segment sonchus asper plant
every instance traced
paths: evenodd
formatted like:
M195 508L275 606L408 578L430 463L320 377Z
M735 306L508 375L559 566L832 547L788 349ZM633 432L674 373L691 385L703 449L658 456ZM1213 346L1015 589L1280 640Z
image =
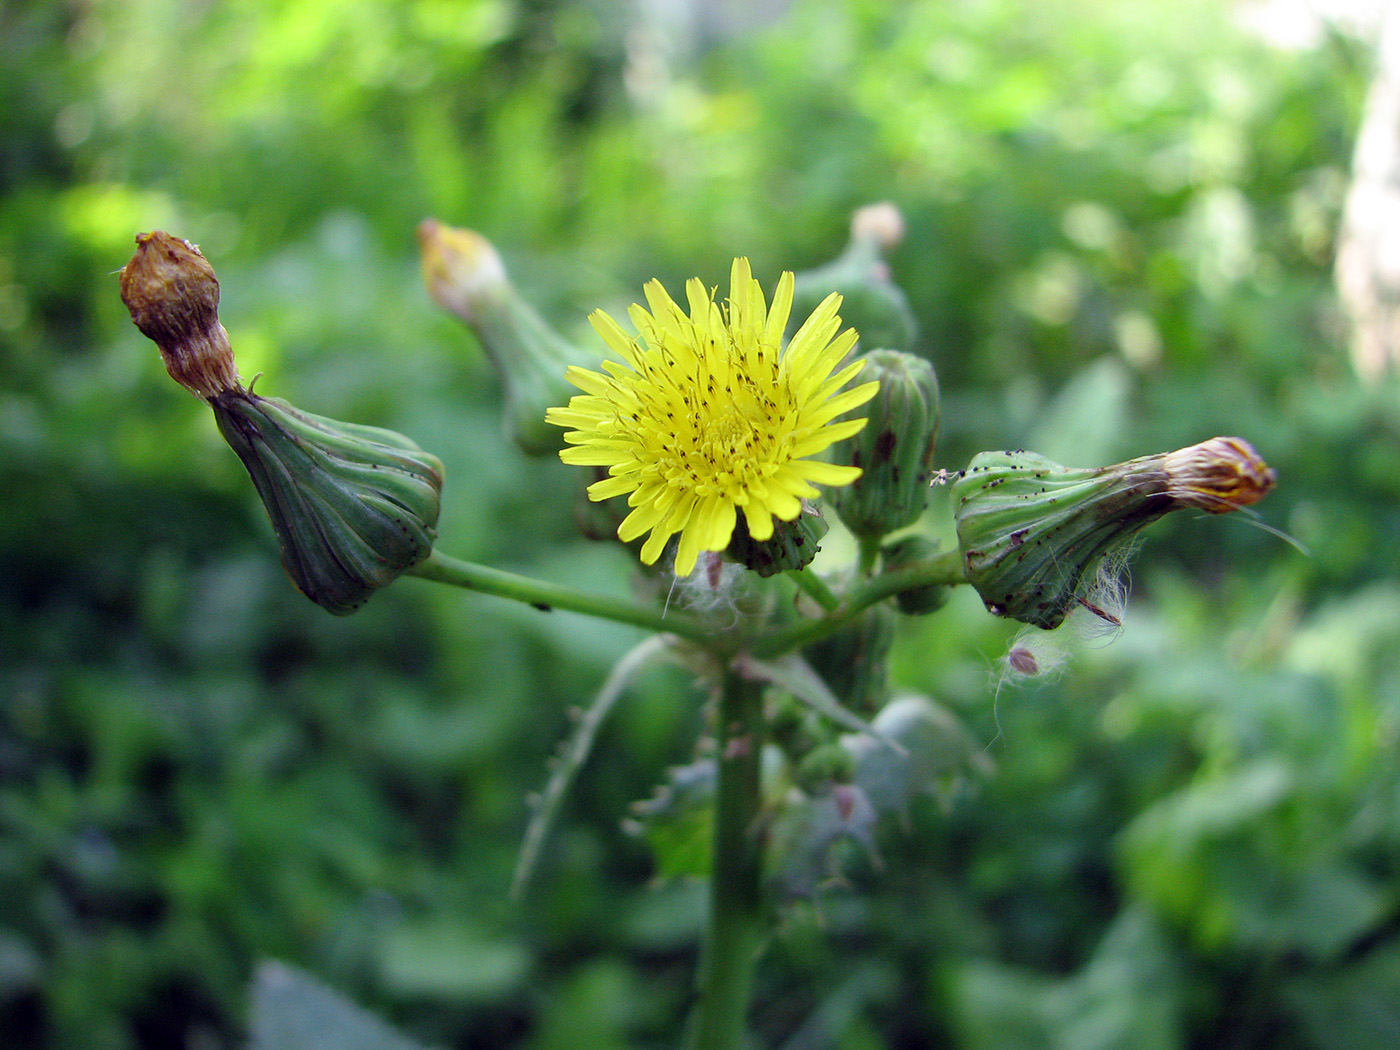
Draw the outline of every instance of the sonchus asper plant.
M650 574L650 597L621 600L453 559L436 549L442 464L400 434L316 417L244 388L218 316L218 281L197 247L163 233L143 234L121 277L121 293L140 329L158 344L170 375L212 406L219 429L244 463L267 509L287 572L304 594L334 613L348 613L402 573L553 609L569 610L647 628L653 636L623 657L565 749L526 834L516 886L527 881L552 814L629 675L650 658L667 655L698 674L710 698L709 743L636 818L656 846L660 869L709 876L710 898L687 1046L726 1050L742 1045L752 975L783 895L815 892L832 880L842 843L873 851L876 818L901 818L918 794L952 798L951 785L986 766L979 746L949 710L891 687L888 658L898 615L936 615L953 587L970 582L992 613L1051 629L1078 605L1095 609L1089 581L1151 521L1185 506L1218 514L1259 501L1275 476L1246 441L1229 437L1108 467L1072 470L1028 452L983 452L964 471L933 470L940 416L936 374L926 359L908 353L916 329L882 257L899 233L898 212L886 206L861 212L844 256L798 280L784 272L768 298L744 257L733 261L727 298L697 279L687 282L682 306L655 280L629 312L630 330L601 310L589 318L609 356L565 342L519 296L486 238L429 220L419 228L424 278L435 300L474 329L503 382L507 431L529 452L558 449L563 463L586 468L590 500L625 508L587 519L587 533L629 543ZM951 478L958 547L945 552L918 530L933 481ZM853 567L813 560L826 531L825 498L856 537L859 554ZM861 336L841 322L842 289L863 298L864 312L894 345L853 357ZM1018 673L1034 674L1039 664L1025 645L1009 659Z

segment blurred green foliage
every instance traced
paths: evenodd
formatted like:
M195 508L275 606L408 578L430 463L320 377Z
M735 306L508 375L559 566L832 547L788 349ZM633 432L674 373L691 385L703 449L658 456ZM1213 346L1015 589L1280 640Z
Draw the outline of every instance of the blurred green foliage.
M753 1025L766 1044L796 1048L1364 1048L1400 1044L1400 498L1400 390L1353 379L1329 279L1332 241L1369 59L1341 35L1283 52L1242 31L1215 0L685 3L403 0L57 3L15 0L0 8L0 698L0 1031L13 1049L235 1048L273 1023L248 1004L256 961L273 956L305 969L430 1046L670 1047L689 995L699 898L691 883L649 884L653 859L618 823L689 751L702 715L683 677L654 672L609 722L524 904L505 897L527 805L557 738L636 633L403 581L345 621L315 610L283 579L260 505L202 406L173 386L119 303L115 277L138 230L160 227L200 242L224 284L223 315L245 375L312 412L401 430L447 463L441 545L452 554L624 594L630 557L572 534L578 479L556 462L525 460L501 439L495 382L468 336L431 307L419 283L411 231L425 214L480 229L500 245L527 295L572 335L592 307L625 308L647 278L718 280L741 252L765 275L822 264L843 245L852 208L885 197L903 207L910 233L891 259L944 388L942 467L959 468L975 450L1023 445L1086 466L1236 432L1253 441L1282 478L1261 516L1308 547L1309 556L1240 520L1168 521L1148 538L1125 631L1108 648L1084 640L1060 676L1016 685L999 670L1010 635L970 594L900 629L893 678L958 712L997 763L970 791L916 808L842 890L791 911L762 968ZM947 500L937 495L927 521L946 530Z

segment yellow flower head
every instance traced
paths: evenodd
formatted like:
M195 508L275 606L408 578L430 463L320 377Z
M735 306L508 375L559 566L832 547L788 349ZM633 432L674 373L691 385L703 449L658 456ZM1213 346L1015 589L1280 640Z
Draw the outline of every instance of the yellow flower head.
M783 349L781 342L793 302L793 273L781 275L770 310L745 258L733 261L730 296L723 309L698 278L687 282L688 317L655 279L644 287L650 311L636 304L628 312L639 336L630 336L601 309L590 316L593 326L623 362L603 361L605 374L574 366L565 377L585 393L546 413L548 422L570 428L560 457L565 463L608 468L609 475L587 489L594 502L625 494L632 509L617 531L624 543L651 532L640 552L643 563L654 564L672 535L681 534L674 569L679 576L692 572L700 552L726 548L742 508L750 537L761 542L773 537L773 518L792 522L801 512L801 499L820 495L813 483L845 486L860 476L860 469L810 459L833 443L859 432L866 420L832 421L875 396L878 382L839 392L864 366L859 361L831 374L858 340L852 329L838 335L840 294L828 295Z

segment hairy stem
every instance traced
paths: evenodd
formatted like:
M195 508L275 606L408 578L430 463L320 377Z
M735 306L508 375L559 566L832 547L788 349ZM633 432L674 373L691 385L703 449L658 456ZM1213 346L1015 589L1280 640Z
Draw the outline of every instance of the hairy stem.
M709 914L697 980L697 994L687 1036L687 1050L737 1050L742 1046L753 975L767 927L763 903L761 843L756 832L760 803L760 761L763 742L762 683L745 678L732 668L725 672L718 713L718 783L715 804Z

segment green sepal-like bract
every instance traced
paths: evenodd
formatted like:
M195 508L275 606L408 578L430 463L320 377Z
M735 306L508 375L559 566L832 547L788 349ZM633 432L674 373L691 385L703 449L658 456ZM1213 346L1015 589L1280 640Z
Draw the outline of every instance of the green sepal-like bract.
M926 507L930 492L929 481L940 422L939 388L933 367L923 358L893 350L878 349L866 354L862 377L879 381L877 396L859 410L869 421L859 433L838 443L833 450L834 461L859 467L864 472L850 485L831 489L827 498L850 530L858 536L878 538L914 522Z
M1128 470L1128 464L1089 469L1066 468L1032 452L980 452L951 488L966 575L991 612L1050 630L1060 626L1081 595L1087 577L1109 551L1127 544L1136 532L1177 505L1168 494L1168 477L1163 469Z
M798 517L791 522L775 521L772 537L765 541L755 541L749 533L745 519L740 515L725 553L736 561L765 578L787 570L800 570L810 563L820 549L819 542L829 529L819 510L811 503L804 501Z
M1126 546L1139 529L1180 505L1169 494L1169 478L1157 456L1108 467L1081 469L1063 467L1035 453L1019 451L979 453L952 486L958 537L967 576L991 612L1046 629L1056 628L1082 597L1086 580L1108 552Z
M428 557L436 537L443 473L441 461L393 431L341 422L304 413L285 402L239 391L222 393L210 399L220 431L246 467L265 506L278 541L282 562L293 583L313 602L340 616L362 607L370 595Z
M1086 598L1087 583L1104 557L1125 548L1141 528L1174 509L1190 508L1214 514L1227 513L1260 501L1274 487L1276 476L1249 443L1236 437L1216 437L1173 452L1150 455L1106 467L1084 469L1066 468L1028 451L980 453L952 485L958 537L967 576L991 612L1047 629L1057 627L1077 602L1106 619L1115 619Z

